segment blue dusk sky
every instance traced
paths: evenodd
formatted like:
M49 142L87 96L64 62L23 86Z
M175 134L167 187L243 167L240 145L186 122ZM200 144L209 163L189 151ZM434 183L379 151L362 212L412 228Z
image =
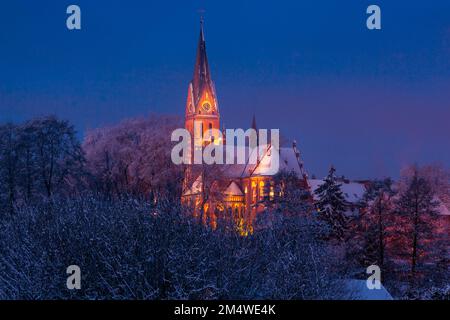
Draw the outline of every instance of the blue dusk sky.
M450 1L362 0L222 1L54 0L4 1L0 7L0 122L18 122L37 116L52 114L71 121L82 136L86 130L114 123L126 118L158 113L183 115L188 85L192 75L199 30L199 8L204 9L206 41L209 61L218 96L222 122L228 128L249 128L254 113L260 128L280 128L283 135L298 142L308 173L323 177L332 163L339 173L357 179L390 176L396 177L401 167L414 162L421 164L439 162L447 166L450 162ZM71 4L80 5L82 14L82 31L69 31L66 27L66 7ZM371 4L380 5L382 15L382 31L369 31L366 27L366 8Z

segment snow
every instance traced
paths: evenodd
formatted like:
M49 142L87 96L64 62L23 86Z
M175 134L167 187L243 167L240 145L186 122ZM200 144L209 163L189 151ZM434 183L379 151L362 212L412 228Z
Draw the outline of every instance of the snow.
M450 216L450 212L449 208L438 198L436 196L434 200L438 202L438 204L439 204L437 209L440 215L446 216Z
M390 294L382 284L380 289L369 289L367 286L367 281L365 280L350 279L350 280L343 281L348 292L348 298L352 300L394 300Z
M258 147L268 151L265 151L259 163L249 163L249 159L256 156L257 149L251 150L247 147L245 147L245 164L236 164L228 165L226 171L226 175L230 177L240 178L252 176L263 176L274 175L271 169L272 153L272 146L268 147L263 145L263 146ZM279 149L280 155L278 172L282 170L296 173L300 176L302 176L302 171L295 152L293 148L283 147ZM235 150L235 160L236 156L237 147Z
M192 185L192 187L187 189L183 194L184 196L191 195L199 194L201 192L202 188L202 183L203 183L201 174L199 175Z
M245 164L226 164L225 167L224 174L229 178L239 178L245 176L244 173L246 166Z
M363 184L354 182L349 182L351 183L343 183L341 189L348 202L354 203L359 202L362 198L366 190L365 186Z
M253 176L271 176L281 171L295 172L300 178L303 174L302 169L294 149L287 147L283 147L279 149L280 152L279 167L278 171L274 173L271 169L272 153L272 145L268 149L267 145L259 147L266 150L259 163L250 164L248 160L258 152L255 148L251 151L249 147L240 147L234 146L234 164L224 164L224 168L223 172L226 177L230 179L237 178L243 178ZM200 177L193 183L192 187L185 191L184 195L190 195L200 193L202 184L201 177ZM243 193L237 184L233 182L228 188L230 192L229 194L238 195L242 195ZM245 155L243 164L237 164L237 155L238 151L243 151ZM225 153L227 154L231 152L225 147Z
M248 166L249 154L249 147L236 146L235 145L231 151L228 146L224 149L225 151L225 157L228 158L230 153L234 151L234 164L225 164L225 168L224 173L227 177L232 178L238 178L246 175L244 174L246 170L246 169L249 165ZM244 159L244 163L238 163L238 152L242 152L245 154Z
M302 175L302 171L296 154L293 148L281 147L279 150L280 159L279 157L279 168L278 172L280 171L295 172L300 178ZM252 175L270 175L271 170L272 152L273 147L270 147L257 167L254 171Z
M243 194L243 193L237 184L233 181L228 187L225 191L224 194L229 195L233 195L242 196Z
M362 198L366 190L366 188L363 184L355 182L348 182L348 183L340 181L341 186L341 190L347 202L351 203L355 203L359 202ZM311 192L314 193L314 199L317 200L317 196L314 192L320 185L324 183L324 181L320 179L308 179L308 183L311 189Z

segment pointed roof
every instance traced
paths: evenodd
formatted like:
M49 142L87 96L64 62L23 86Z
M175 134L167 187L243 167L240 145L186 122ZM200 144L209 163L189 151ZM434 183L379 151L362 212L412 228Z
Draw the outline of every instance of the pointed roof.
M232 181L224 192L224 194L233 196L240 196L244 195L241 189L240 188L236 183L237 182Z
M188 195L195 195L201 193L203 186L203 179L201 175L199 175L190 188L187 188L183 195L187 196Z
M197 104L202 92L207 89L214 95L213 86L210 70L207 57L206 49L206 45L203 26L203 19L201 19L200 24L200 32L197 50L196 61L194 71L193 79L192 81L194 97L194 103Z

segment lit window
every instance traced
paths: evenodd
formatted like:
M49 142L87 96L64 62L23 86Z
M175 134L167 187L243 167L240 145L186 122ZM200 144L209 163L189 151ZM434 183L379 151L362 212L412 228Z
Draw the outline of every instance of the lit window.
M259 184L260 190L259 189L260 197L261 198L265 196L265 185L263 181L262 180Z

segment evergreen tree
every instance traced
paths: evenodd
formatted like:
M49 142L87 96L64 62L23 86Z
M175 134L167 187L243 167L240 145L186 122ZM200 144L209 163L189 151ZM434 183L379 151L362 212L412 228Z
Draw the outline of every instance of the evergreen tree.
M347 218L345 214L347 203L341 191L341 186L338 182L335 175L335 168L332 166L329 171L328 175L325 179L324 183L319 186L315 191L315 193L318 197L316 205L320 219L326 222L330 228L330 238L335 238L340 240L344 240L345 232L347 228Z

